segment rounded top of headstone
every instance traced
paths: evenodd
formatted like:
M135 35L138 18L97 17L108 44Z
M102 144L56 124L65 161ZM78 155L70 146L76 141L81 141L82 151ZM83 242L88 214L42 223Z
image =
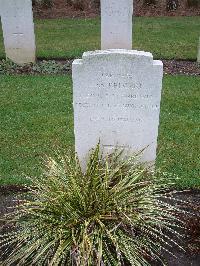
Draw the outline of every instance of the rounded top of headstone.
M147 52L134 50L118 49L110 49L106 50L102 50L90 51L83 53L82 60L75 60L72 65L77 64L84 64L99 63L115 61L126 62L132 62L140 64L146 64L153 65L153 56L151 53Z
M153 60L153 55L149 52L140 51L136 50L116 49L107 49L109 50L104 50L88 51L83 53L83 59L86 58L98 56L102 56L117 55L123 55L127 56L128 55L134 57L145 57L149 58Z
M75 67L75 66L82 65L92 66L94 64L101 64L99 65L105 64L103 65L107 64L136 65L137 67L142 66L154 66L163 67L163 63L161 61L157 60L153 60L153 55L149 52L140 51L136 50L116 49L110 49L106 50L100 50L84 52L82 58L83 59L78 59L74 60L72 65Z

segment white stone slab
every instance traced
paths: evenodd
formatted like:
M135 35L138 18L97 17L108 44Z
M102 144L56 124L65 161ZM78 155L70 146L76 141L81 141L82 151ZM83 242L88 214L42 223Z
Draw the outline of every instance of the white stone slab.
M32 0L0 0L0 11L3 31L4 43L6 55L7 59L8 58L14 62L20 64L30 63L35 61L35 42L34 29L32 7Z
M113 0L101 0L101 50L110 49L132 49L132 25L133 5L133 0L119 0L121 1Z
M199 38L198 48L197 55L197 61L200 65L200 36Z
M128 50L122 50L109 50L89 52L84 53L82 59L73 61L73 100L74 112L75 144L76 150L82 162L86 161L88 151L96 145L99 139L106 153L112 151L116 146L121 147L132 153L146 148L142 160L153 163L156 158L156 153L159 119L161 94L163 71L163 65L161 61L154 61L152 54L140 51Z

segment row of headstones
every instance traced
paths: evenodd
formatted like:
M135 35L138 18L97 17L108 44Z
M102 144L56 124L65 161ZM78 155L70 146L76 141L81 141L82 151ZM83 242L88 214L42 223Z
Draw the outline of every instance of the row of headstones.
M0 15L2 23L4 42L6 57L10 59L14 62L20 64L35 62L35 40L32 7L32 0L0 0ZM110 0L101 0L101 49L118 49L116 48L132 49L132 21L133 1L131 0L118 1ZM200 41L199 39L198 61L200 64Z
M35 62L35 50L36 52L35 41L34 28L32 6L32 0L0 0L0 14L2 23L4 42L6 57L10 59L14 62L20 64ZM102 49L117 48L121 48L132 49L132 19L133 1L131 0L119 1L101 0L102 12L102 30L101 47Z
M89 150L95 146L100 139L104 152L109 153L117 147L122 148L131 153L139 151L146 148L143 153L142 160L153 164L156 158L156 153L159 119L162 83L163 69L163 65L161 61L154 60L151 53L132 50L132 24L133 0L101 0L102 51L84 52L82 59L73 61L73 95L74 117L75 143L76 150L82 162L85 162ZM31 62L35 60L35 45L34 30L31 0L0 0L1 16L7 57L19 63Z

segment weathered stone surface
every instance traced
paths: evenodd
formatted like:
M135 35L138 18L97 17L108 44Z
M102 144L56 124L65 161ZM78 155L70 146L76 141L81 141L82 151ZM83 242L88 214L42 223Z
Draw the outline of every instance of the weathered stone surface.
M197 57L197 62L200 63L200 36L199 38L198 48Z
M111 0L101 0L101 50L110 49L132 49L132 25L133 5L133 0L125 0L121 1Z
M2 24L4 41L6 56L8 58L14 62L19 64L23 64L35 61L35 42L34 29L32 7L32 0L0 0L0 12Z
M161 93L163 70L163 65L161 61L154 61L152 54L140 51L128 50L120 50L109 50L89 52L84 53L82 59L73 61L73 97L74 113L75 135L75 147L81 161L85 161L89 150L95 146L99 139L106 153L110 152L117 146L127 149L127 152L134 152L139 151L147 147L143 155L142 160L149 162L154 162L156 155Z

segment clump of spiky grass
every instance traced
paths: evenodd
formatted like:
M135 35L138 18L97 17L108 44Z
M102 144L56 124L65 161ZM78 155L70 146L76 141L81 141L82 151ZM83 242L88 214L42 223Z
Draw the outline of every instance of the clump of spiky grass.
M0 263L7 266L17 263L17 265L75 265L79 266L92 265L124 265L124 262L128 262L132 265L148 265L148 258L159 259L160 245L167 249L173 242L172 238L167 236L167 232L176 234L176 229L180 223L176 214L179 210L177 206L173 206L164 198L168 198L168 189L172 178L162 174L148 171L139 161L137 155L127 158L121 156L122 152L116 151L105 158L102 157L99 143L96 148L91 152L85 173L82 170L77 156L65 156L56 161L50 158L47 161L47 169L41 177L32 180L35 188L31 188L26 200L12 213L5 218L17 226L14 232L1 236L1 245L7 248L7 253L12 250L6 260Z

